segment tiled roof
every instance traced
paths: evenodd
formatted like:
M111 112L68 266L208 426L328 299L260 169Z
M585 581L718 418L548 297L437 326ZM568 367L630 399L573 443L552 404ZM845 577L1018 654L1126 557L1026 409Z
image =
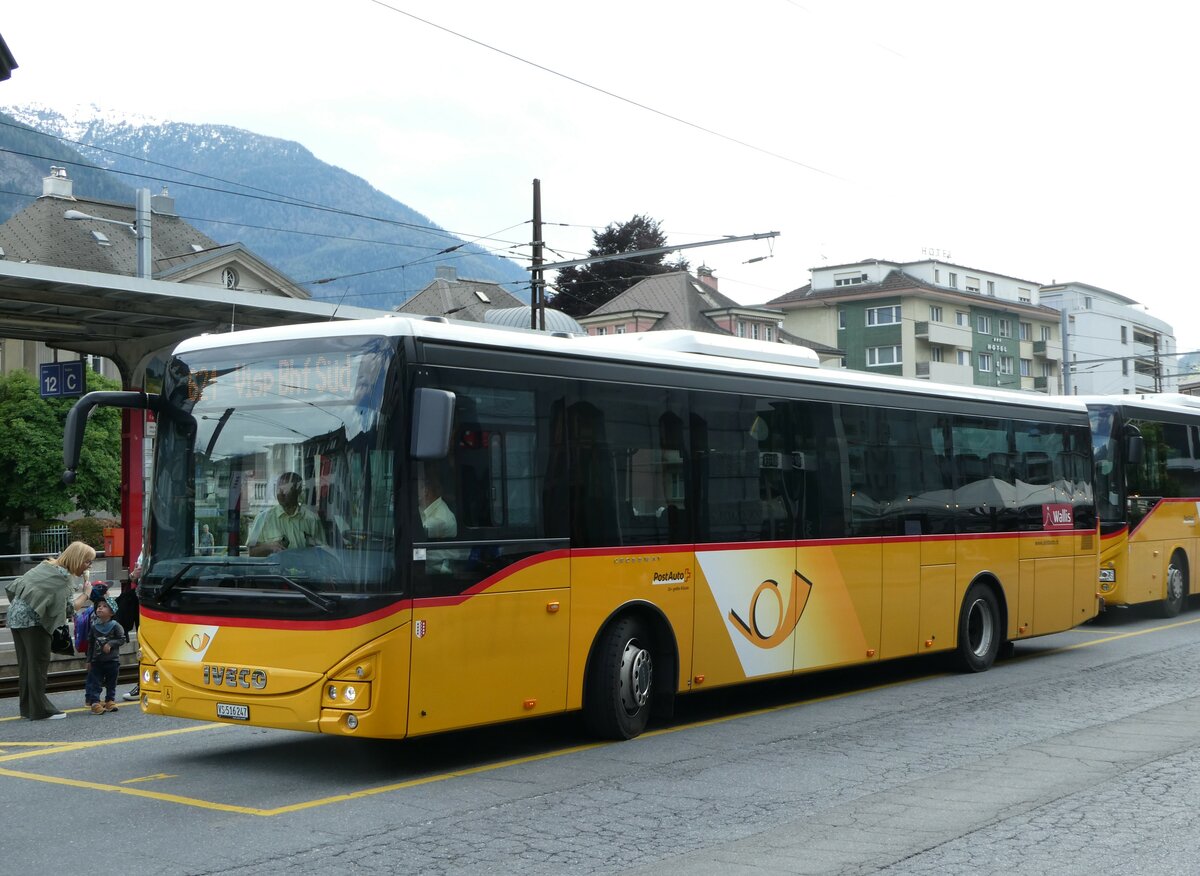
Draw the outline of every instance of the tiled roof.
M661 312L666 315L654 326L654 330L682 329L726 335L732 334L717 325L705 313L709 311L727 309L746 311L758 310L768 317L773 309L762 306L744 306L698 280L686 271L678 271L654 276L644 279L590 313L581 321L586 323L596 317L638 310ZM782 317L777 311L775 316Z
M969 293L936 285L912 276L898 269L893 269L878 283L867 283L813 291L811 283L766 302L768 306L785 307L795 305L801 306L831 301L848 301L876 298L915 292L934 293L939 295L961 299L965 303L973 303L986 306L1019 308L1044 312L1048 316L1053 315L1056 319L1060 311L1044 305L1021 302L1005 298L996 298L976 293Z
M417 294L396 308L395 311L412 315L443 316L466 321L483 322L485 313L492 308L511 308L524 306L523 302L495 282L476 280L451 280L436 278Z
M0 244L8 261L25 262L135 277L137 270L137 240L132 230L118 225L85 220L70 220L63 218L66 211L75 210L104 219L133 224L136 211L130 206L95 200L41 197L0 227ZM208 251L219 246L216 242L177 216L156 214L151 219L151 273L156 276L165 269L176 266L180 259L195 258L197 248ZM103 233L108 245L102 245L93 232Z

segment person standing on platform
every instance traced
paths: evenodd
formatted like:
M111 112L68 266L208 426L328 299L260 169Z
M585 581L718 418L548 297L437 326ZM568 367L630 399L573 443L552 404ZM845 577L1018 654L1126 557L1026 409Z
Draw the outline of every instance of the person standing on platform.
M75 541L55 558L44 561L8 585L6 590L10 603L6 622L12 632L18 667L19 709L21 717L33 720L65 718L66 713L58 710L46 695L51 653L51 633L87 603L89 594L86 579L82 592L73 593L72 575L84 579L96 556L96 550L84 542Z
M130 640L121 625L116 622L117 602L113 597L105 596L94 602L95 606L89 632L87 653L88 671L85 686L85 701L93 715L118 711L115 694L120 665L120 647Z

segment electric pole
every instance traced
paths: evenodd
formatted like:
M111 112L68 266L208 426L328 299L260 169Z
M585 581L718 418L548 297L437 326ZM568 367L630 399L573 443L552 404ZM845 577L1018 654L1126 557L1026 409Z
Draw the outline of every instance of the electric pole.
M533 179L533 250L531 272L531 329L545 329L545 290L542 265L543 261L543 242L540 179Z

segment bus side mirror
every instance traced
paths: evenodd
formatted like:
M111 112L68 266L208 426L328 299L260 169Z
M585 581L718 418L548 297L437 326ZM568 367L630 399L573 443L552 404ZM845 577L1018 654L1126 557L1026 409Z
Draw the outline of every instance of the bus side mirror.
M453 417L456 397L453 392L425 387L418 387L414 393L412 415L411 455L416 460L433 460L445 458L449 452Z
M1143 437L1138 430L1134 429L1131 431L1127 430L1125 438L1125 461L1127 465L1140 465L1143 459L1144 447Z

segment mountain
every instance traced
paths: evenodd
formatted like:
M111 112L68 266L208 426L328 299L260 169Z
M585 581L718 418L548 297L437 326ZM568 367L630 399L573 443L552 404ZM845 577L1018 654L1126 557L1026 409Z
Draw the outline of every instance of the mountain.
M169 189L180 216L219 242L241 242L311 292L315 298L389 310L415 294L433 279L438 265L452 266L459 277L498 282L527 301L528 274L519 265L445 232L424 215L372 187L367 181L319 160L300 144L227 126L178 123L131 116L112 116L92 107L65 114L45 107L4 107L0 117L0 221L5 221L41 192L41 181L52 163L64 164L74 180L77 194L132 204L135 188Z

